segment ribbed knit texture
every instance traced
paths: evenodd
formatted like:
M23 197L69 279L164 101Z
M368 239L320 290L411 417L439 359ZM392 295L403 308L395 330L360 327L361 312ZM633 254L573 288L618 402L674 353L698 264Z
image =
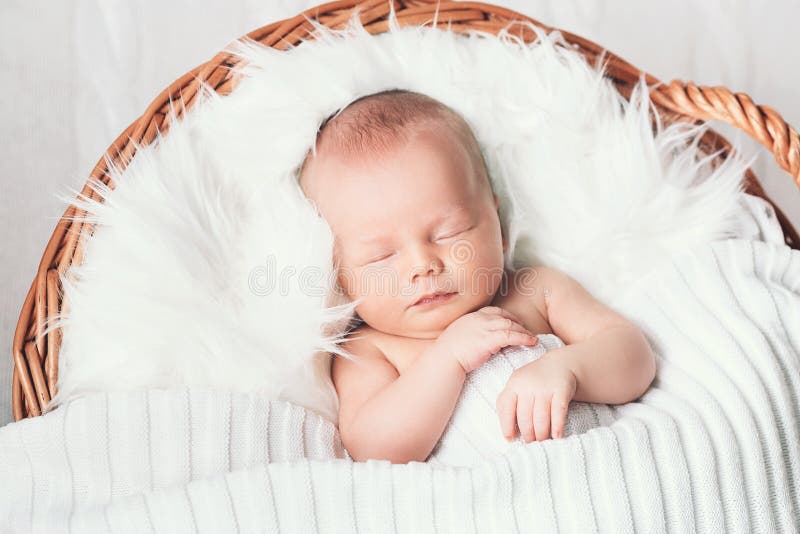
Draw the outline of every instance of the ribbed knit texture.
M519 446L470 468L416 463L395 466L385 461L353 462L345 455L333 426L302 408L249 395L193 390L154 390L144 393L93 394L37 418L8 425L0 430L0 532L263 532L456 533L513 532L749 532L790 533L800 530L800 355L800 253L782 245L730 239L680 256L650 275L614 306L644 329L658 356L658 375L650 390L637 402L608 408L613 419L578 435Z

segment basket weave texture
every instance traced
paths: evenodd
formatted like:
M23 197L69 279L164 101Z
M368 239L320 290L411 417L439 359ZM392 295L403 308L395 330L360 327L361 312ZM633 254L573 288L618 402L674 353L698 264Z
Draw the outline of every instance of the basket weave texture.
M39 415L56 392L61 329L45 330L45 326L69 305L61 298L60 276L73 264L81 262L83 249L93 230L91 224L74 219L83 213L71 205L59 221L46 247L37 272L23 305L14 336L12 349L14 361L12 400L15 421ZM796 131L773 109L755 104L745 93L734 93L723 87L706 87L676 80L665 84L591 41L559 29L568 43L593 65L600 59L606 63L606 73L626 99L643 74L650 88L650 97L665 124L680 121L695 123L708 120L721 120L743 130L772 152L778 164L800 188L800 140ZM529 22L549 32L554 29L519 13L497 6L476 2L436 2L432 0L340 0L309 9L292 18L278 21L250 32L246 37L278 50L284 50L314 36L310 18L332 29L341 29L356 10L364 28L373 35L387 31L390 11L393 6L399 26L426 25L449 28L456 32L478 30L494 34L505 28L527 42L535 41L537 35L524 25L513 25L514 21ZM113 188L106 165L105 156L123 170L135 154L137 146L147 146L159 131L164 135L169 129L168 113L171 103L183 102L174 109L177 117L193 106L201 81L223 96L229 94L239 81L232 69L241 60L223 51L173 82L156 97L140 117L127 127L111 145L91 172L90 179L99 179ZM800 237L784 214L767 196L754 174L748 169L745 192L763 198L774 207L787 244L793 248L800 248ZM701 140L700 148L706 155L721 150L717 163L731 152L729 142L710 129ZM86 181L81 195L101 200Z

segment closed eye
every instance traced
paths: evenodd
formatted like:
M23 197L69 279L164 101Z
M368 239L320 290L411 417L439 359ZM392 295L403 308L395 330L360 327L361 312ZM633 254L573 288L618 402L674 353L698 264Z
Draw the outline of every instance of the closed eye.
M393 255L395 254L393 252L389 252L373 258L363 263L363 265L366 265L378 262L387 259Z
M440 240L452 238L472 229L474 227L472 226L466 228L448 233L440 237L436 240Z

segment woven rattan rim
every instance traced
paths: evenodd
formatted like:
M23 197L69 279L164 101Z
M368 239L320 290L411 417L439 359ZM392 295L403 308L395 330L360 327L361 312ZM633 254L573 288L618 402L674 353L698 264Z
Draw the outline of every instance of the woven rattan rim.
M58 328L45 331L45 325L68 305L61 298L60 277L72 263L81 263L84 242L93 232L90 224L73 220L77 209L69 207L57 225L44 252L35 278L24 302L13 339L14 371L11 385L14 420L40 415L56 390L61 332ZM680 121L721 120L743 130L770 150L781 168L800 186L800 141L797 133L772 108L755 105L746 94L731 92L723 87L702 87L678 81L665 84L594 43L571 33L560 30L565 39L593 65L601 55L607 63L607 75L626 98L642 74L651 88L651 96L665 123ZM390 8L394 8L399 25L432 25L448 27L455 31L479 30L494 34L514 21L527 21L548 31L554 29L519 13L500 7L478 2L436 2L432 0L340 0L309 9L294 17L276 22L248 33L246 37L282 51L312 37L313 27L308 19L313 19L330 28L341 29L356 9L366 30L373 35L387 31ZM165 133L169 130L167 115L171 102L182 101L185 110L191 109L201 81L213 88L222 96L229 94L239 82L230 70L240 60L224 51L176 80L160 93L140 117L121 133L104 154L123 170L136 152L136 147L149 145L158 131ZM796 230L781 211L767 196L753 173L748 171L746 192L763 198L774 206L788 245L798 249L800 241ZM727 157L731 145L721 136L710 130L700 144L705 153L722 150L720 158ZM114 187L107 173L105 158L101 157L90 176ZM536 34L522 24L509 28L527 43L536 40ZM80 194L101 200L87 183ZM179 118L183 110L177 106L176 114Z

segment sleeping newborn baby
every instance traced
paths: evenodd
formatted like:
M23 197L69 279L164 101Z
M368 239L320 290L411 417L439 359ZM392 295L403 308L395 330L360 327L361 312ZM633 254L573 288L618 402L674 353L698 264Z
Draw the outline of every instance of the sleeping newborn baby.
M429 460L448 426L469 374L499 357L500 351L534 349L545 334L562 342L515 368L497 390L494 417L485 423L505 441L524 443L562 437L570 402L619 404L633 401L645 392L655 376L655 358L643 333L628 320L592 297L578 282L556 269L539 265L513 269L504 268L504 252L509 245L500 225L499 208L477 140L463 118L444 104L423 94L393 89L357 99L324 122L300 171L300 187L332 230L338 287L355 306L360 322L341 345L353 358L334 357L330 371L339 401L339 430L343 445L354 460L385 459L395 463Z

